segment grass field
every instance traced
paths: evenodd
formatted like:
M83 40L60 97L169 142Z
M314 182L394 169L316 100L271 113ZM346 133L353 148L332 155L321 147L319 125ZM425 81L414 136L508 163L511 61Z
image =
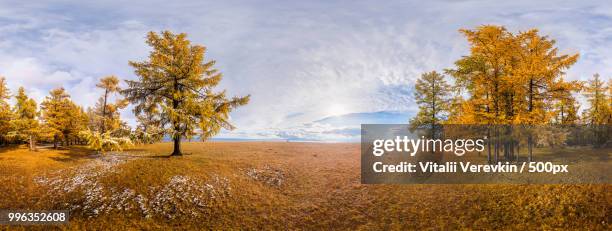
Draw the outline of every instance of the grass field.
M140 146L124 152L98 155L84 148L75 147L69 150L41 150L33 153L24 148L5 148L0 150L0 208L43 210L71 209L70 225L54 226L60 229L110 229L114 230L137 229L153 229L166 230L170 228L195 229L280 229L284 230L339 229L347 230L462 229L577 229L610 230L612 217L612 187L608 185L361 185L360 180L360 153L358 144L285 143L278 142L210 142L206 143L186 143L183 148L186 156L174 158L163 157L171 152L171 144L159 144ZM44 226L0 226L3 229L49 229Z

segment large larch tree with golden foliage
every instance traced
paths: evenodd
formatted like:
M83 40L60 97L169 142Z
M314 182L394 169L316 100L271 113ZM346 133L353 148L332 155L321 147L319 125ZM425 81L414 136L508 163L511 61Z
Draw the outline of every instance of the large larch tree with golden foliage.
M450 119L462 123L477 124L547 124L554 118L548 105L554 105L554 101L567 96L566 93L578 90L579 83L564 81L562 77L567 69L577 61L578 54L569 55L559 54L554 41L546 36L539 35L536 29L514 34L499 26L484 25L472 30L460 30L466 37L470 45L470 54L455 62L455 68L446 71L455 78L458 85L466 90L470 97L463 102L470 105L457 105L468 110L463 110Z
M566 110L573 111L571 99L571 93L579 90L580 84L575 81L570 82L563 79L566 70L578 60L578 54L560 54L555 46L555 41L545 36L541 36L538 31L534 29L515 34L500 26L484 25L473 30L465 29L459 30L468 40L471 52L454 63L456 67L445 71L454 77L457 89L466 89L467 99L456 99L448 123L469 124L502 125L539 125L552 123L557 118L554 107L558 102L562 102L563 118L566 122L575 118L565 117ZM519 143L513 139L503 144L504 155L510 159L514 156L514 150L518 148ZM533 141L530 133L528 137L529 159L532 160L531 150ZM499 145L495 145L495 161L498 160ZM511 134L510 130L505 130L506 134Z
M131 61L130 65L135 68L138 80L127 80L128 89L121 91L129 101L135 104L134 112L139 115L146 111L150 112L157 111L161 124L169 130L174 142L174 149L172 156L182 155L180 144L182 138L190 138L197 134L204 140L219 132L221 128L234 129L229 120L229 113L238 106L247 104L250 96L227 99L225 91L214 92L213 88L218 85L222 77L221 73L214 68L215 61L204 61L206 47L198 45L192 45L185 33L175 34L169 31L164 31L160 33L150 32L147 37L147 44L152 47L148 60L140 62Z

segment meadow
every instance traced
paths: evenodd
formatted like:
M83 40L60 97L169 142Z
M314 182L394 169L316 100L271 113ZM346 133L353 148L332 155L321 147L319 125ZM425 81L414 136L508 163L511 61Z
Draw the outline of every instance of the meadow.
M42 210L67 209L71 211L70 224L57 226L0 226L0 229L22 229L47 230L51 228L66 230L123 230L138 229L165 230L173 228L189 229L294 230L330 229L351 230L397 230L416 229L437 230L460 229L574 229L611 230L612 188L609 184L591 185L519 185L515 184L419 185L365 185L360 182L360 144L338 143L334 144L271 142L190 142L183 145L184 156L167 158L172 151L172 144L166 143L138 146L125 151L99 154L79 146L64 150L42 149L35 152L28 151L26 147L11 147L0 149L0 208Z

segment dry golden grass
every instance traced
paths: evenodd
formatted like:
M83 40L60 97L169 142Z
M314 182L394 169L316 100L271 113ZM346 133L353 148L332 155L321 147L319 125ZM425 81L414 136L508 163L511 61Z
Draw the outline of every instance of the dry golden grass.
M610 185L361 185L360 180L359 144L279 143L273 142L210 142L206 143L186 143L183 148L186 156L175 158L162 157L171 152L171 144L156 144L137 147L124 153L110 153L105 156L98 156L83 148L75 148L71 150L29 152L23 148L0 149L0 208L23 209L72 209L70 225L53 227L60 229L110 229L114 230L137 229L265 229L300 230L323 229L403 230L410 229L610 229L612 194ZM3 226L2 228L25 229L49 229L44 226L13 227Z

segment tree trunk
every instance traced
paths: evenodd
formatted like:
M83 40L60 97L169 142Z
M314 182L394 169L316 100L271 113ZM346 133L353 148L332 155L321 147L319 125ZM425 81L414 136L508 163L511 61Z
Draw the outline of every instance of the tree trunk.
M54 137L53 145L54 149L57 149L58 147L58 138L56 134Z
M520 153L520 138L519 138L516 143L516 162L519 163Z
M105 126L106 126L105 122L106 118L106 111L107 103L108 89L105 90L104 99L102 112L101 129L101 134L104 134L106 131Z
M179 134L184 134L179 132L180 130L180 124L176 121L173 122L174 130L174 150L171 156L182 156L182 153L180 149L181 135ZM172 101L172 106L176 113L176 111L179 107L180 102L178 99L174 98ZM175 77L174 82L174 90L178 92L179 90L179 84L177 79Z
M30 151L34 151L35 149L35 142L31 134L29 137L29 149Z
M180 144L181 140L180 136L174 138L174 150L171 156L182 156L182 153L180 148Z
M528 162L532 162L533 161L532 150L533 144L533 140L531 134L529 134L528 139Z
M494 152L494 163L498 163L499 161L500 138L499 129L497 125L496 124L494 132L495 134Z
M490 126L488 126L487 129L487 139L488 137L487 144L487 161L490 165L492 163L491 152L491 143Z

